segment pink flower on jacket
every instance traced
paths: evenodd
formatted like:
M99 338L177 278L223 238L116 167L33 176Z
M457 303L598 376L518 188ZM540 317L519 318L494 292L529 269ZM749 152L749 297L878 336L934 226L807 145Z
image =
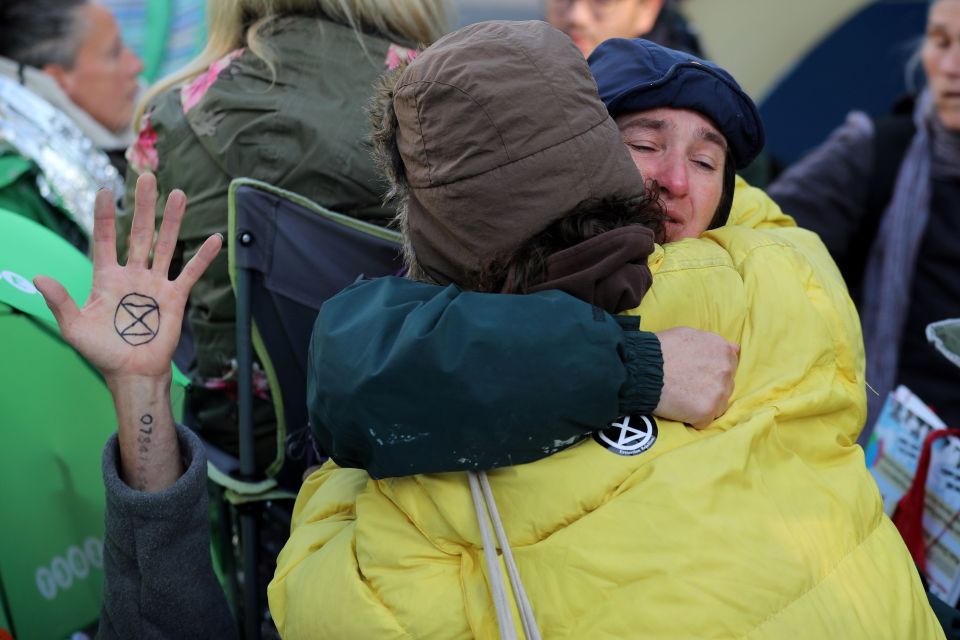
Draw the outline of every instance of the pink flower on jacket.
M388 49L384 63L389 70L395 69L403 63L411 61L417 56L418 52L415 50L394 44L391 44Z
M181 104L185 114L198 104L205 94L218 78L221 72L229 66L233 60L242 55L245 49L241 48L231 52L215 62L205 71L181 88Z
M127 150L125 155L132 168L139 174L149 171L154 173L159 165L158 152L156 148L157 134L150 122L149 115L144 115L141 120L140 130L137 138Z

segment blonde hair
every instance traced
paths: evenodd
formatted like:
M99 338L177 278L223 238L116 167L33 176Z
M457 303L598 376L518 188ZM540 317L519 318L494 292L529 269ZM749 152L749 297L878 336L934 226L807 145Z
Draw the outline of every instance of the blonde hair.
M213 63L237 48L245 45L275 73L275 61L263 36L264 30L275 18L289 14L307 14L327 17L334 21L349 25L358 35L365 30L371 30L387 38L394 38L416 47L429 45L445 33L448 27L448 0L207 0L208 35L206 45L199 55L181 69L160 80L146 91L136 107L133 129L138 130L147 104L154 98L172 87L189 81L202 73Z

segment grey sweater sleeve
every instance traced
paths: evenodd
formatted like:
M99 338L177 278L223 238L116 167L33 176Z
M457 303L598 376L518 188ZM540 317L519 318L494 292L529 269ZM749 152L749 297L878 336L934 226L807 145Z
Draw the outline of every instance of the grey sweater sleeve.
M104 560L105 576L101 617L97 637L102 639L237 638L235 622L212 566L210 551L209 511L206 483L206 457L200 440L190 430L177 426L178 436L187 471L174 485L156 495L137 491L124 484L118 473L119 451L116 434L109 439L104 450L102 467L106 493Z

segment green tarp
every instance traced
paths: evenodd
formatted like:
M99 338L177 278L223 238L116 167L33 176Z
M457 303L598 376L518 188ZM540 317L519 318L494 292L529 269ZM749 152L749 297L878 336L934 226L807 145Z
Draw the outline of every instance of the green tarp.
M61 339L54 319L31 281L36 274L50 275L61 281L79 305L83 303L90 289L93 269L90 261L54 233L18 215L0 209L0 447L4 462L0 469L0 504L3 524L0 537L0 639L5 629L19 640L60 639L97 621L102 583L104 497L100 471L101 447L117 426L110 395L100 375ZM173 393L175 414L180 417L186 378L175 370Z

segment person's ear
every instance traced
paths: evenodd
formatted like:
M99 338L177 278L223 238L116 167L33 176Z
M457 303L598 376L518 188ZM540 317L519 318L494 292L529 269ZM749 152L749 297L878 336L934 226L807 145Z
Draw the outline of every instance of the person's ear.
M639 36L643 36L651 31L664 5L664 0L638 0L642 5L636 19L633 31Z
M64 92L71 97L74 87L74 76L72 72L61 65L52 63L42 66L41 71L53 78Z

